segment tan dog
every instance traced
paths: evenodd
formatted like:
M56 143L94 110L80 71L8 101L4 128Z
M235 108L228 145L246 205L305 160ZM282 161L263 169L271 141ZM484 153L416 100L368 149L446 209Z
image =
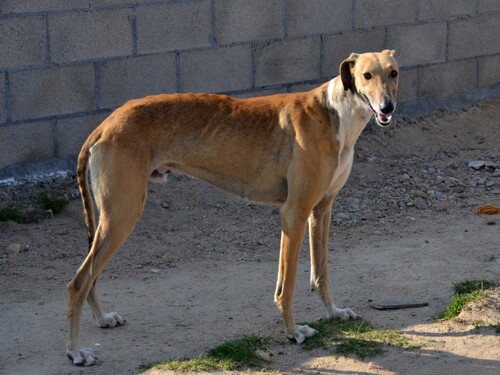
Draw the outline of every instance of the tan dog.
M90 246L89 254L67 287L68 299L69 341L66 353L75 365L90 366L96 361L90 349L79 348L79 327L83 304L87 298L98 327L112 327L123 324L124 320L116 312L104 313L96 294L95 283L103 268L129 236L142 213L146 201L148 179L163 180L167 173L178 172L198 178L240 197L267 204L281 205L282 236L275 301L282 316L287 337L300 343L317 332L310 327L296 325L292 309L292 303L299 252L308 222L309 226L311 261L311 283L326 305L329 317L348 319L358 317L351 309L336 308L328 289L328 275L327 262L329 229L333 200L349 176L353 160L354 143L373 114L381 126L389 125L396 103L398 66L393 51L385 50L380 53L352 54L340 65L340 76L309 92L244 99L208 94L178 94L153 96L130 101L112 113L89 137L83 146L78 159L78 182L82 198ZM89 165L92 179L92 189L100 212L99 223L96 229L93 205L88 179Z

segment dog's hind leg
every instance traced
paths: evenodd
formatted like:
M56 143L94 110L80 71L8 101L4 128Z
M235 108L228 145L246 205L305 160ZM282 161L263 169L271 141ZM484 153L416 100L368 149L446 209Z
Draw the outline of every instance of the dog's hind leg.
M107 263L118 250L132 231L143 210L147 194L147 176L139 161L111 152L94 149L97 155L91 164L91 169L96 203L100 210L100 219L91 248L86 258L67 287L68 299L68 310L69 340L67 350L67 355L74 364L82 366L89 366L95 363L95 358L91 350L86 348L79 348L79 331L81 314L84 302L87 298L97 323L101 326L112 326L123 323L123 319L116 313L104 313L98 300L95 285L97 278ZM134 181L129 180L129 176L134 176Z
M314 208L309 218L309 230L311 263L311 278L310 280L313 290L317 291L327 309L328 317L336 317L342 319L354 319L358 316L349 308L345 309L337 308L334 303L328 289L328 249L329 231L331 219L332 206L335 196L327 197L320 202Z

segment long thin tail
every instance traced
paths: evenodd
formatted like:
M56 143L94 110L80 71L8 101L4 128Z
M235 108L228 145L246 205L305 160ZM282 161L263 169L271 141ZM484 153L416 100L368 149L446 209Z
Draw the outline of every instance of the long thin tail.
M77 162L77 181L82 201L84 218L87 229L89 248L90 252L94 240L96 229L96 224L93 199L89 184L88 175L88 170L90 154L90 148L98 141L101 136L100 131L94 131L85 142L79 154Z

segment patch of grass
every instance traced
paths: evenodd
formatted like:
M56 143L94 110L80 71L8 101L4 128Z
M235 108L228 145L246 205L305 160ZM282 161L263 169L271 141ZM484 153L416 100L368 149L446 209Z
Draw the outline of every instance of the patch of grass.
M334 353L340 355L355 355L362 358L374 356L382 353L384 344L407 349L420 347L420 345L411 342L411 340L397 331L382 329L363 319L351 320L325 319L307 325L319 331L316 335L310 338L303 344L303 348L310 349L321 347L327 349L333 347Z
M4 209L0 209L0 221L14 221L20 223L24 220L20 212L17 208L2 208Z
M48 210L52 211L53 214L56 215L62 212L65 207L68 203L68 200L64 199L51 198L46 194L44 194L40 196L40 202L42 206L43 209L48 211Z
M163 362L141 367L142 370L153 368L164 369L179 372L224 370L229 371L241 368L251 368L260 367L261 362L255 354L256 349L265 350L266 346L270 345L272 339L253 335L228 341L210 350L206 356L190 359L170 361Z
M449 307L435 318L438 320L448 320L458 316L463 309L470 303L486 296L485 290L493 288L495 284L487 280L468 280L454 285L455 294Z

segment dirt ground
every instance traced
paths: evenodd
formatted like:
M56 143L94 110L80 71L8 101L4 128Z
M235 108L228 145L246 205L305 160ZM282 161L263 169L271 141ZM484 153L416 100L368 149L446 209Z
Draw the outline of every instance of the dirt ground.
M0 374L138 374L139 366L163 360L198 356L227 340L245 334L272 336L277 343L268 371L311 374L500 374L500 338L493 327L478 327L478 321L499 307L498 296L471 318L446 322L434 322L433 318L451 302L454 283L469 279L500 280L500 215L478 215L475 208L487 204L500 206L500 103L491 103L450 114L443 113L415 120L400 119L391 129L369 128L358 142L353 172L335 205L330 243L330 285L336 305L350 308L374 324L404 332L423 345L421 349L403 350L388 347L385 354L367 359L336 357L324 350L307 351L285 341L279 314L273 302L279 247L279 209L243 202L186 176L170 176L166 186L150 185L147 207L132 236L103 272L98 286L105 308L119 312L126 320L125 326L101 330L94 325L89 308L85 306L81 329L81 345L92 348L99 360L92 368L73 367L66 357L66 285L86 254L86 235L74 177L20 186L0 186L2 206L20 205L33 214L34 197L42 191L70 197L70 203L61 214L51 218L44 212L26 224L0 221ZM304 239L293 306L298 321L316 321L326 313L318 297L309 290L308 238ZM428 307L387 311L373 310L367 301L379 299L428 301ZM471 161L485 161L477 170L467 165ZM12 250L11 244L20 244L20 252ZM147 374L162 374L152 369Z

